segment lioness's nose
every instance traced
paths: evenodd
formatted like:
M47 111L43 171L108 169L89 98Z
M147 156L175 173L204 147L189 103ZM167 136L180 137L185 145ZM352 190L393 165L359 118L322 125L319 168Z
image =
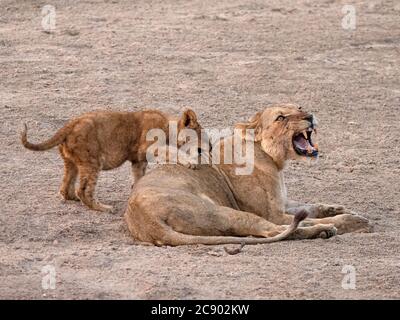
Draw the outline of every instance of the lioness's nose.
M310 122L311 126L312 129L314 125L314 118L312 114L307 114L304 118L304 120L306 120Z
M312 124L313 122L313 115L311 114L307 114L304 119L305 120L307 120L311 122Z

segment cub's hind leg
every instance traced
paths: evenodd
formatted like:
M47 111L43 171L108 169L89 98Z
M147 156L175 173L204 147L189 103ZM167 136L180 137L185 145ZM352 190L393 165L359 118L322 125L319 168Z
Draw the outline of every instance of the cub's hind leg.
M145 174L147 166L147 162L146 161L142 161L140 162L132 162L132 167L131 165L132 172L132 176L133 180L131 186L132 188L134 183L135 183Z
M78 167L80 179L80 183L79 188L77 192L77 195L82 202L91 209L98 211L112 211L112 206L106 205L101 203L96 200L94 196L95 192L95 188L100 170L98 167L87 166L80 166Z
M76 195L75 190L75 184L77 177L78 173L78 169L74 163L64 154L63 147L61 144L59 147L60 154L64 161L64 174L62 182L59 193L65 200L70 200L79 201L79 199Z

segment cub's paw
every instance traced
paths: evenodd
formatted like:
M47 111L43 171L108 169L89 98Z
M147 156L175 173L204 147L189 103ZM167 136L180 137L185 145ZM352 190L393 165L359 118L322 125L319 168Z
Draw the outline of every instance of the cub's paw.
M62 201L64 202L69 201L80 201L80 199L74 194L70 193L60 190L59 192L59 196L60 196Z
M101 208L100 211L111 213L114 213L114 207L110 205L107 205L101 204Z
M90 206L89 206L92 210L104 212L113 213L114 209L112 206L103 204L99 202L95 202Z

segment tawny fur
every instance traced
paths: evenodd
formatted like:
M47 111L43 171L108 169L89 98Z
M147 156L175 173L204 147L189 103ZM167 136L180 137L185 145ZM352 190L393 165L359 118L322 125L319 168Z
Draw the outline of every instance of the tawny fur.
M54 136L44 142L35 144L27 141L27 128L26 124L21 136L21 142L26 148L36 151L43 151L58 146L60 154L64 161L64 175L61 187L59 192L65 200L80 200L91 209L102 211L112 210L111 207L100 203L94 198L95 188L100 171L113 169L118 167L126 161L130 161L132 165L132 174L135 182L139 180L145 173L147 163L146 158L146 148L154 142L146 140L146 135L150 129L162 129L168 138L169 120L176 120L178 124L178 131L184 128L194 129L200 138L201 127L197 120L196 114L188 108L179 119L171 116L157 110L147 110L135 112L114 112L104 111L87 113L69 121L65 126L56 132ZM75 191L75 182L79 175L79 188Z
M285 239L297 239L326 238L348 232L367 232L372 230L368 220L345 209L341 206L318 204L300 204L286 199L286 190L283 177L283 169L288 159L304 159L293 149L293 136L312 126L310 114L293 105L276 105L256 114L249 122L237 124L238 128L256 130L253 138L244 135L243 142L251 138L254 142L254 171L248 175L236 175L237 164L201 165L199 170L189 170L185 167L173 165L164 165L149 172L134 187L124 218L132 235L137 240L157 245L220 244L247 244L268 243ZM222 156L225 143L231 142L232 137L213 148L219 147ZM297 226L301 216L305 212L311 216ZM277 121L280 114L285 116L282 121Z

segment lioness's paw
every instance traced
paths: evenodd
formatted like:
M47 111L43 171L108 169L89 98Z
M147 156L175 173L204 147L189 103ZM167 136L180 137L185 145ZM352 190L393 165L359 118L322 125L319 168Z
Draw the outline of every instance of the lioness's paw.
M337 233L337 228L332 225L325 225L326 229L322 231L321 232L319 235L320 238L327 239L336 235Z
M335 225L338 229L338 234L341 234L351 232L372 232L374 227L370 224L369 220L361 216L354 214L342 214L344 215L334 217L336 221L334 223Z

